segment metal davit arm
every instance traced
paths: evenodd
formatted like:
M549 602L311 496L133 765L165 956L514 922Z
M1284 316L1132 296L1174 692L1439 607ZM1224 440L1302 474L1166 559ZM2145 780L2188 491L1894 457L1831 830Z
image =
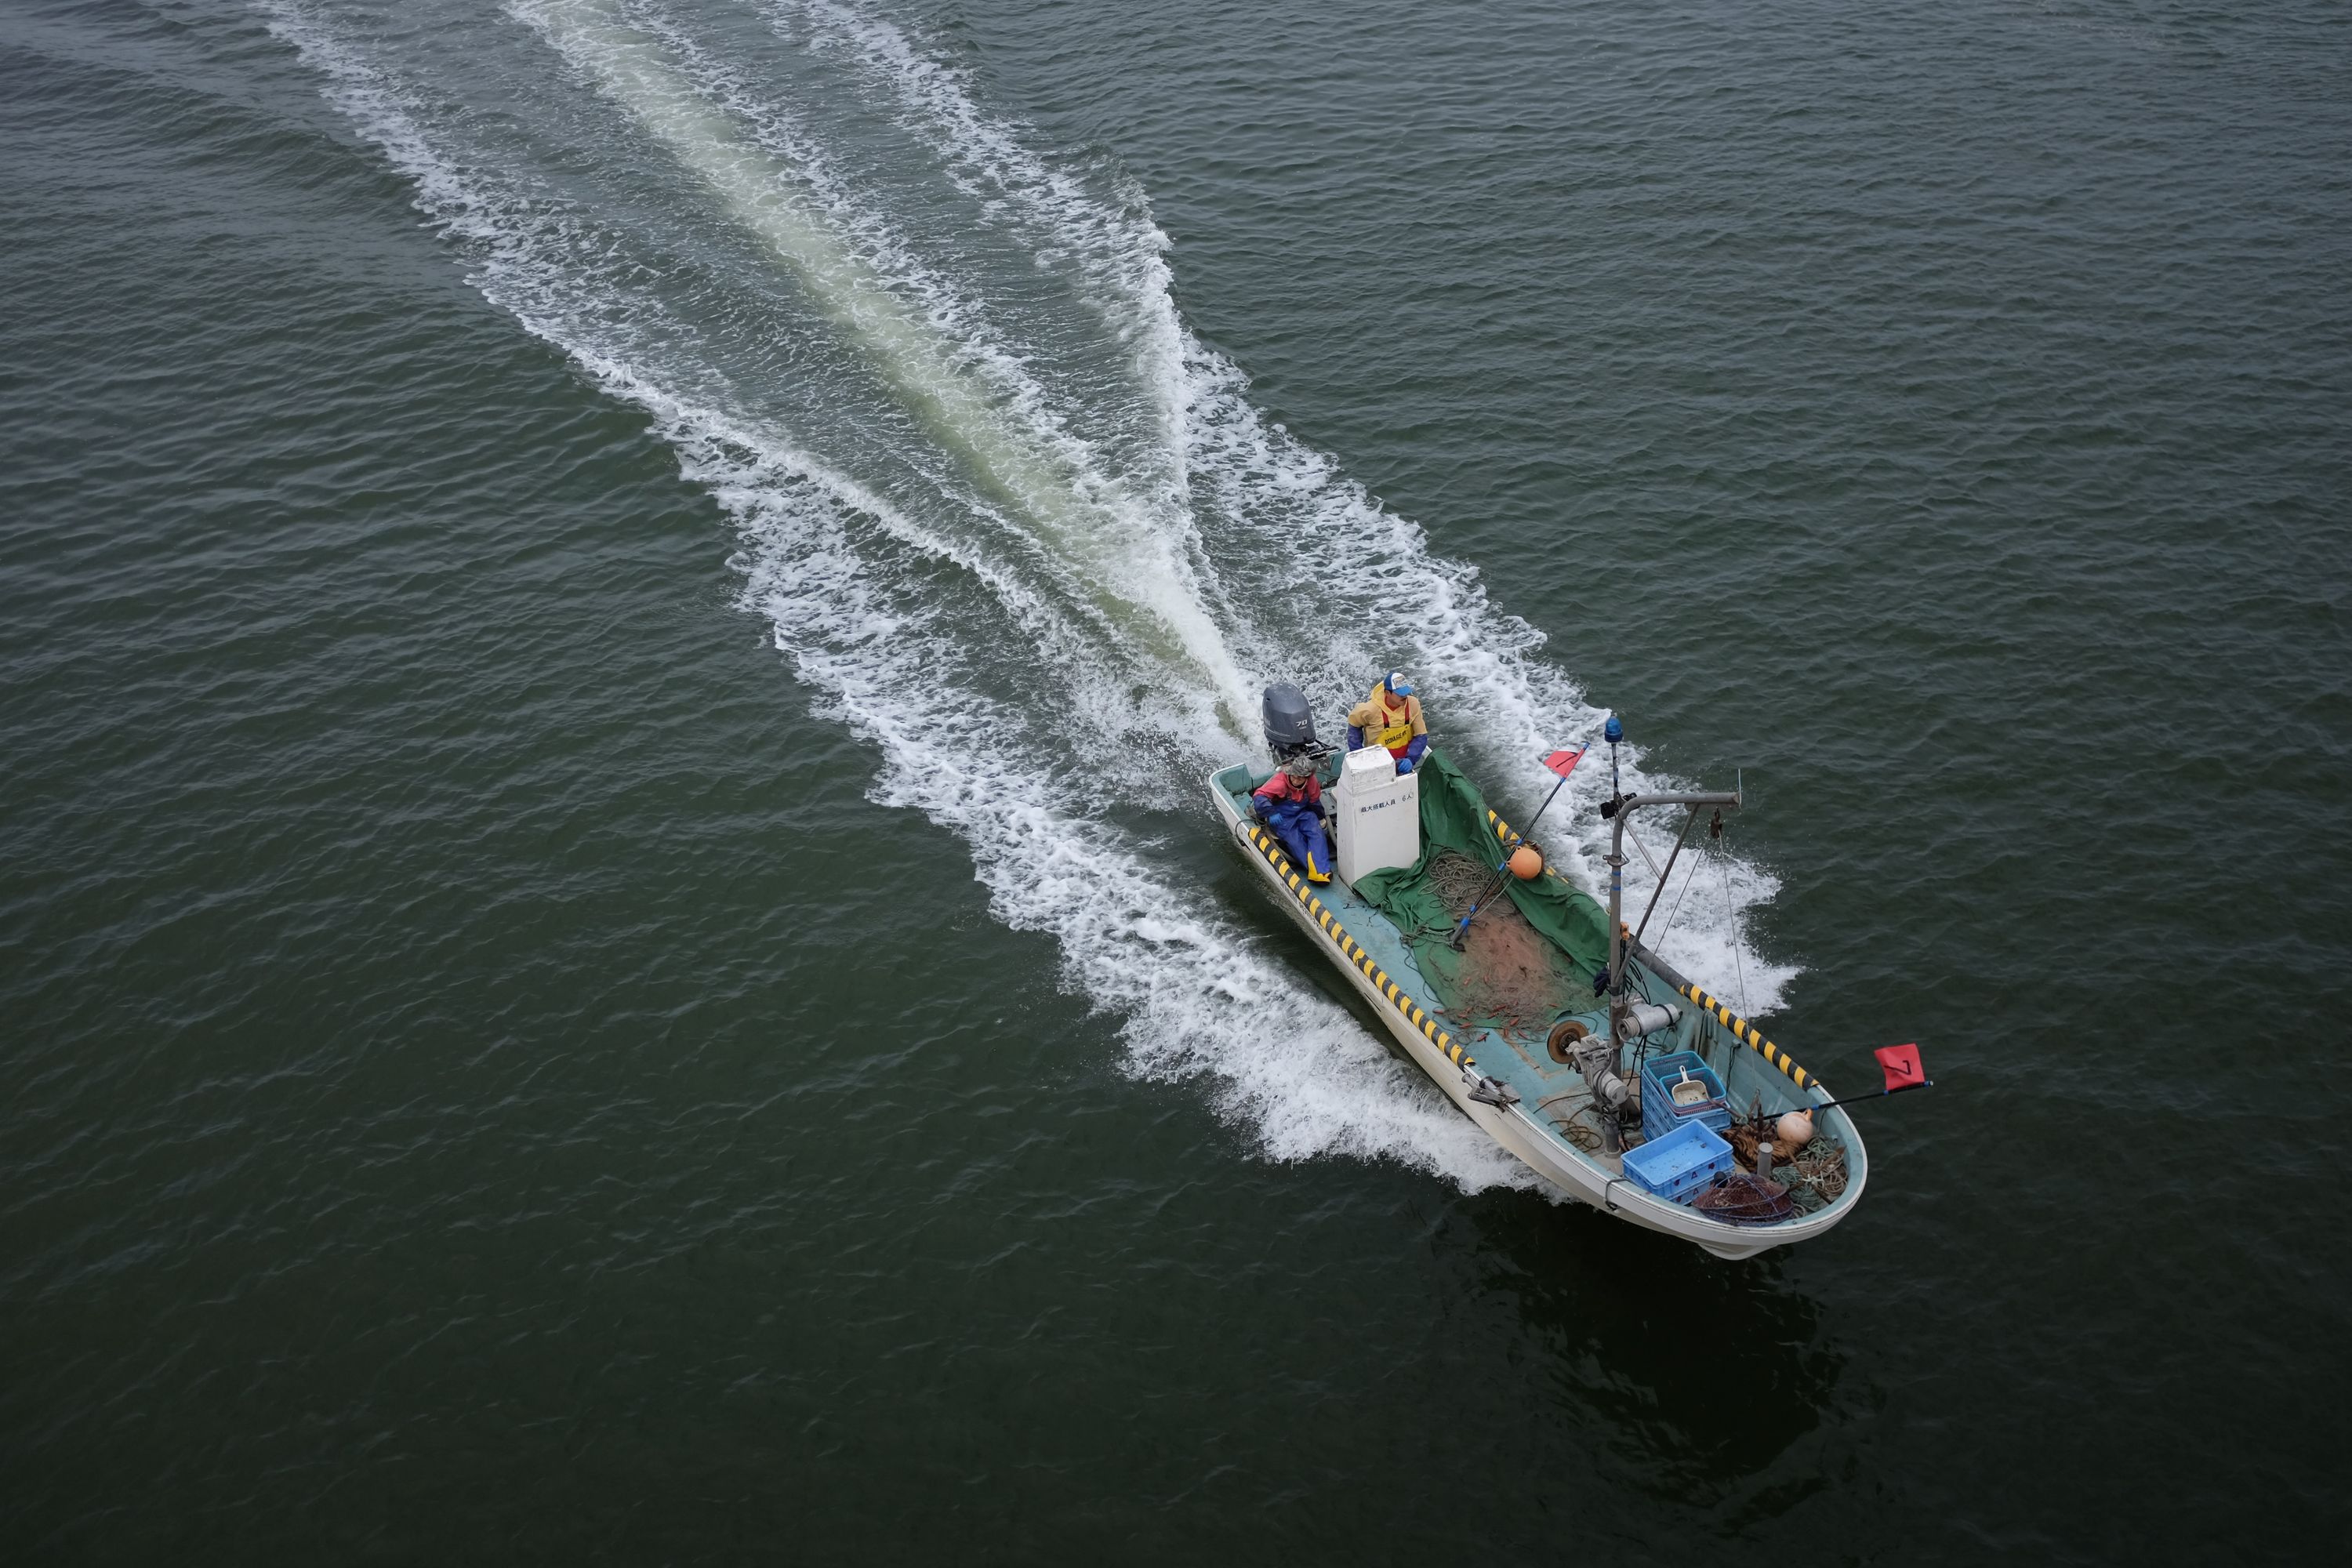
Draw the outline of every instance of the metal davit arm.
M1624 965L1629 946L1633 948L1646 966L1723 1026L1737 1040L1756 1051L1802 1091L1810 1088L1826 1095L1816 1079L1746 1020L1671 967L1650 950L1632 942L1622 920L1623 837L1628 818L1635 810L1660 805L1738 808L1744 805L1744 791L1617 795L1601 809L1612 821L1612 850L1607 861L1611 869L1610 909L1612 959L1609 972L1612 1047L1622 1046Z
M1602 806L1612 826L1612 851L1605 860L1610 868L1609 921L1611 938L1611 961L1608 972L1612 1047L1622 1047L1623 995L1623 970L1629 936L1622 921L1622 843L1628 819L1635 810L1664 805L1739 807L1744 802L1740 792L1700 792L1620 795Z

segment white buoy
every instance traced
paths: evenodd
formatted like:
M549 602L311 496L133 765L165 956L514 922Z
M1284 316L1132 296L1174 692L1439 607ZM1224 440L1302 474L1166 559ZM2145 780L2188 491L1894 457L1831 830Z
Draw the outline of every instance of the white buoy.
M1791 1111L1780 1116L1775 1128L1777 1139L1792 1150L1808 1142L1815 1135L1812 1119L1809 1113Z

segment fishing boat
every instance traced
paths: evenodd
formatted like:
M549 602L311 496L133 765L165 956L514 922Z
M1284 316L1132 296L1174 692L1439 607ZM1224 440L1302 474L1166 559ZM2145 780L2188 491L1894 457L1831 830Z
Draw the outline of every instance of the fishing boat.
M1266 689L1263 713L1275 767L1314 768L1335 865L1302 868L1254 810L1253 795L1275 768L1236 763L1210 775L1210 795L1246 859L1322 955L1343 973L1401 1048L1469 1119L1559 1195L1733 1259L1821 1237L1853 1210L1866 1184L1867 1162L1860 1132L1817 1080L1753 1026L1647 948L1623 921L1624 837L1637 813L1681 810L1678 857L1705 812L1710 833L1743 801L1739 791L1625 794L1614 788L1600 807L1612 830L1607 906L1545 863L1539 847L1494 812L1470 780L1433 748L1406 774L1380 746L1343 752L1319 743L1304 693L1287 682ZM1563 781L1581 752L1552 758ZM1614 757L1622 731L1612 716L1606 736Z

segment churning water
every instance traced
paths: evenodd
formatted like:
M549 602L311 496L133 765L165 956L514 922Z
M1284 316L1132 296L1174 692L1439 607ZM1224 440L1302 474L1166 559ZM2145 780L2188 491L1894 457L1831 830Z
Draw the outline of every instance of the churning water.
M1592 737L1601 717L1525 623L1494 609L1476 577L1251 405L1244 376L1184 327L1144 193L1113 166L1051 163L975 101L964 76L886 18L834 4L703 16L688 7L552 0L425 22L407 5L373 15L276 5L271 23L326 79L330 97L415 184L487 296L564 352L611 395L641 406L741 530L745 607L769 618L796 672L883 760L877 798L919 810L963 837L1005 923L1058 938L1071 984L1125 1019L1139 1071L1209 1070L1274 1153L1341 1148L1402 1156L1472 1186L1519 1175L1332 1004L1120 824L1119 808L1189 806L1205 773L1254 750L1257 689L1268 679L1302 679L1333 714L1391 664L1414 670L1448 730L1534 792L1541 751ZM1731 955L1733 910L1772 891L1769 875L1737 865L1729 904L1711 887L1680 916L1675 957L1766 1010L1790 971Z

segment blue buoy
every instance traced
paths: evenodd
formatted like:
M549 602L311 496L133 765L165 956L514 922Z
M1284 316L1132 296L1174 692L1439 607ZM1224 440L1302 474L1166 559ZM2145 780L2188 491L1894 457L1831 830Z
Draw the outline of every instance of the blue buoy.
M1604 739L1612 744L1622 742L1624 733L1622 725L1619 718L1612 713L1607 720L1604 726Z

